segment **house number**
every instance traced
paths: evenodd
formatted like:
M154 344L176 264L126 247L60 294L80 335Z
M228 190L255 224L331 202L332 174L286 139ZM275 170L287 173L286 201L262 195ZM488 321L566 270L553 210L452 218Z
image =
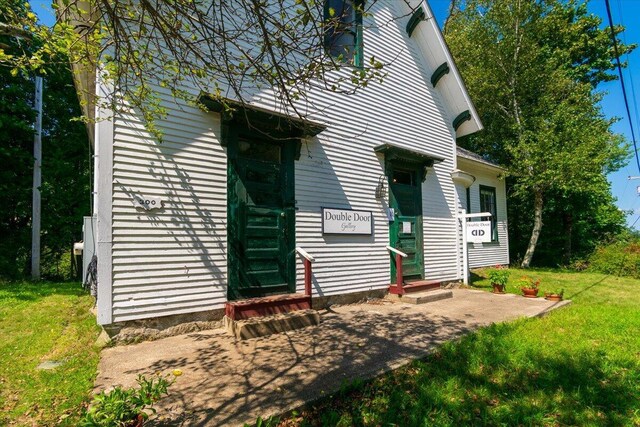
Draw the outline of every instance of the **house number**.
M158 197L152 197L134 196L133 200L134 206L148 210L159 209L163 207L162 204L163 204L162 200Z

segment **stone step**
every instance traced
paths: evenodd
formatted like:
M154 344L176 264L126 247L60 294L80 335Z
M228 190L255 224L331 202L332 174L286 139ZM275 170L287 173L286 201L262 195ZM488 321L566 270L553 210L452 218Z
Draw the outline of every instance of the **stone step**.
M453 293L451 290L441 289L435 289L437 290L432 290L420 292L409 293L401 296L397 296L396 300L401 302L413 304L423 304L427 303L441 300L451 298L453 297Z
M311 326L316 326L320 324L320 316L318 311L310 309L304 309L275 315L236 320L226 316L224 318L224 323L225 327L230 334L241 340L266 336L273 334L304 328Z

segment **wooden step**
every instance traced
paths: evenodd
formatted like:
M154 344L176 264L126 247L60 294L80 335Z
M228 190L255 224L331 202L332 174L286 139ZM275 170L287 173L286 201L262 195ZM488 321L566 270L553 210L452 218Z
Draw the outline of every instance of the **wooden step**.
M234 320L248 319L254 317L259 317L292 312L294 311L311 309L311 297L303 294L285 294L234 301L230 301L225 304L225 313L228 318Z
M440 289L441 285L441 281L417 280L413 280L409 281L406 281L402 288L402 291L399 290L396 284L389 285L389 293L394 294L401 294L408 293L419 292L437 289Z

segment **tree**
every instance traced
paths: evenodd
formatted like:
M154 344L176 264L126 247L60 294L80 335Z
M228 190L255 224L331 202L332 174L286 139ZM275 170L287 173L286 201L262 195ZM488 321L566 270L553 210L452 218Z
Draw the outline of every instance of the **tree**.
M545 201L553 194L567 195L593 191L593 185L602 174L619 168L628 153L620 137L610 131L611 122L603 117L598 102L601 96L594 90L600 82L616 79L613 74L615 54L608 34L599 28L600 19L587 13L586 4L575 1L545 0L469 0L454 5L446 25L445 36L486 128L485 132L463 141L468 147L488 154L492 159L506 166L510 177L512 198L528 199L533 211L532 226L528 245L522 261L522 268L530 265L542 230ZM626 53L634 47L620 44L620 52Z
M54 3L59 19L51 29L37 24L34 13L12 16L13 25L0 27L0 33L17 35L32 34L44 43L28 55L7 55L0 52L0 61L18 70L32 70L60 57L68 57L74 65L76 73L95 69L97 64L118 89L118 95L141 112L152 131L154 119L164 114L159 93L165 90L180 99L193 103L197 95L192 88L206 93L229 108L228 98L245 103L257 92L262 90L272 93L283 109L296 116L305 117L313 107L306 93L318 88L344 93L352 93L368 85L371 80L384 78L384 64L372 56L355 65L350 45L344 41L358 32L362 24L360 19L377 1L350 2L315 0L231 0L204 2L197 0L178 0L170 2L140 0L124 1L102 0L58 0ZM90 88L84 88L89 92L82 95L86 100L93 95ZM375 25L388 25L384 22Z
M68 271L60 272L57 267L64 255L70 252L73 242L81 239L82 216L89 214L91 152L85 129L81 122L72 120L81 114L67 60L59 64L48 64L40 70L45 78L42 139L43 145L42 224L43 275L69 277ZM0 277L16 277L28 273L31 239L31 201L33 162L33 123L35 116L33 108L34 85L33 76L0 65L0 165L0 191L3 196L3 202L0 206ZM4 35L0 37L0 44L7 55L28 53L30 49L37 48L33 39L29 42ZM27 9L18 0L10 3L12 14L27 13ZM0 23L7 23L6 8L0 11Z

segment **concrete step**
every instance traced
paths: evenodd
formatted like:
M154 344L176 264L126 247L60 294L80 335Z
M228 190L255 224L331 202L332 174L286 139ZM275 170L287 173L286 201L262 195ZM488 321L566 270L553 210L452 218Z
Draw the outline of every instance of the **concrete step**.
M303 328L311 326L316 326L320 324L320 316L318 311L310 309L306 309L268 316L258 317L253 317L246 319L235 320L227 316L224 317L224 321L225 327L230 334L241 340L260 337L269 335Z
M453 297L453 293L451 290L441 289L436 289L427 291L410 293L400 296L390 294L389 296L395 300L401 302L413 304L423 304L427 303L441 300L451 298Z

